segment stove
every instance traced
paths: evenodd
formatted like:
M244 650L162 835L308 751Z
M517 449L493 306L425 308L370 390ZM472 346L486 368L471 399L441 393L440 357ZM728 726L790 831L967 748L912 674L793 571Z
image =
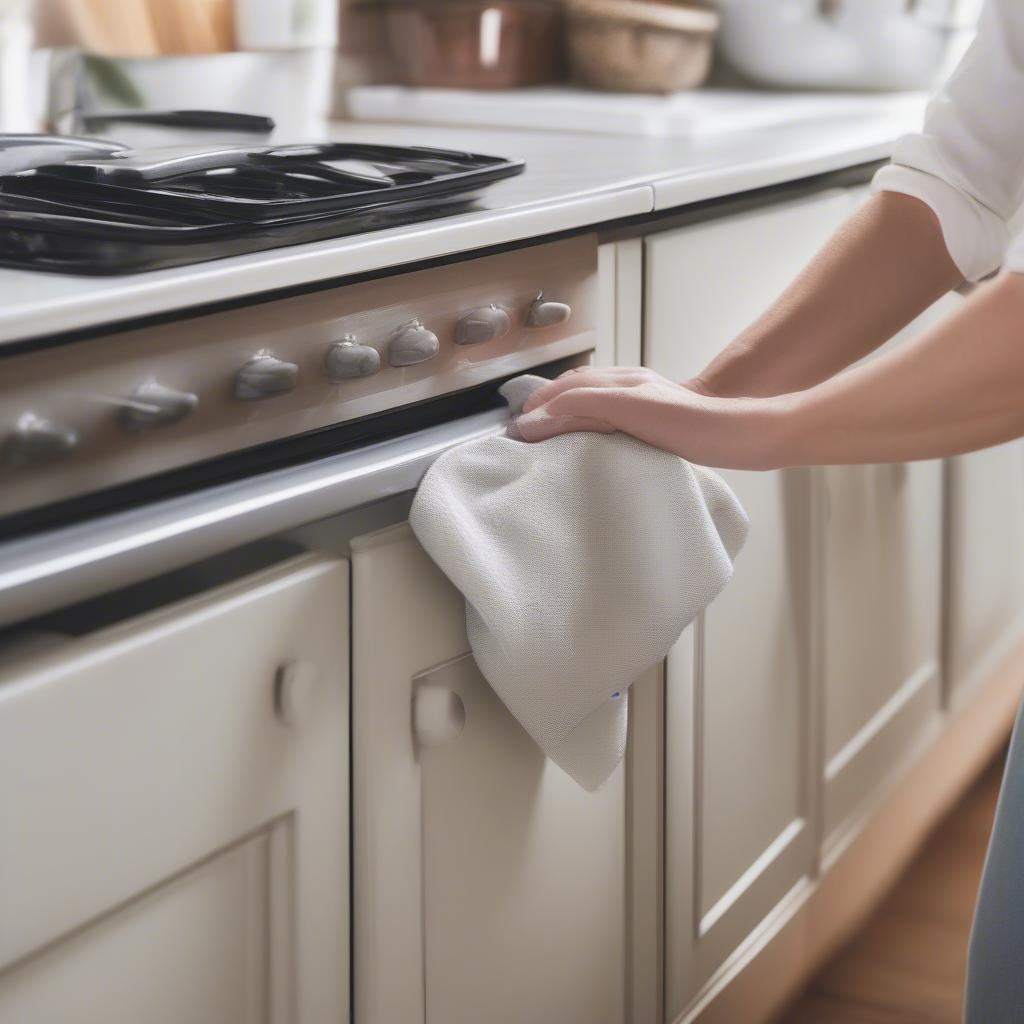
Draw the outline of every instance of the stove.
M499 406L494 394L502 381L519 373L586 356L594 348L598 327L597 238L587 234L378 277L320 284L303 293L249 298L230 309L185 311L169 319L78 337L45 339L8 348L0 360L0 534L11 535L114 510L366 446Z
M523 161L439 149L344 143L304 144L273 146L181 145L138 150L106 140L27 135L0 137L0 264L43 271L99 275L153 270L400 225L463 211L490 185L524 171Z

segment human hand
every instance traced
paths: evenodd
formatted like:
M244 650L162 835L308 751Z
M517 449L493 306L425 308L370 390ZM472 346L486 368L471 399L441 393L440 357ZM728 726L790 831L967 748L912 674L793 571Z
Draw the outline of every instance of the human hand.
M690 461L710 466L755 469L770 468L773 462L773 440L783 419L784 401L764 399L725 399L712 396L689 385L677 384L646 368L582 368L570 371L536 391L525 404L515 426L525 441L537 442L565 433L622 431Z

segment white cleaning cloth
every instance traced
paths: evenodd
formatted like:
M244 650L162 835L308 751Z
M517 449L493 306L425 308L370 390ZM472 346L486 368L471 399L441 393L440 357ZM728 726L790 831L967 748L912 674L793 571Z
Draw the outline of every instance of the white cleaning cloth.
M413 502L409 523L423 547L466 599L468 639L481 673L546 755L589 791L597 788L613 771L625 753L628 686L664 657L689 623L723 589L733 573L733 560L746 539L748 520L734 495L718 476L624 434L571 433L533 444L500 435L465 444L442 455L427 473ZM533 377L513 380L501 390L517 413L531 392L548 381Z

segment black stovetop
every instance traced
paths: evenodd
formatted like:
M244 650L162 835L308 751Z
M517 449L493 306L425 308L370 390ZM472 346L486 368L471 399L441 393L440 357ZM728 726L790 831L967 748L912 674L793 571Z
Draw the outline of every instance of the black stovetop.
M464 210L486 186L524 171L523 161L436 149L337 142L286 146L178 146L136 151L113 143L56 136L0 136L0 264L50 272L109 274L152 270L399 225Z

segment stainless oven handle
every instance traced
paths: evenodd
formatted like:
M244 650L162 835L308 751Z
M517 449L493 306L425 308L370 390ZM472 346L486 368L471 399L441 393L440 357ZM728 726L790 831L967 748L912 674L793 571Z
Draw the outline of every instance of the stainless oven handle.
M437 456L454 446L499 432L507 419L507 409L495 409L310 463L285 468L33 536L0 544L0 625L7 625L159 574L252 541L414 489Z

